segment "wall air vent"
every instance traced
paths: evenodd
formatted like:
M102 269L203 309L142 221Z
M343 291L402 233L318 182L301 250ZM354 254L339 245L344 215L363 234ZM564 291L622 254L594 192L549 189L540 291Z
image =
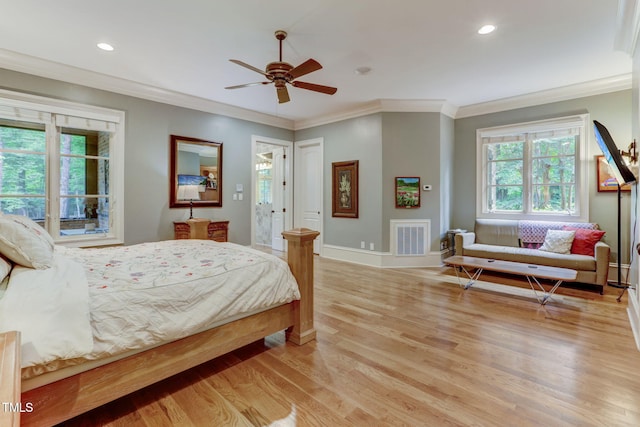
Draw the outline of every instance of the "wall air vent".
M429 238L430 220L391 220L391 241L393 254L397 256L426 256L429 244Z

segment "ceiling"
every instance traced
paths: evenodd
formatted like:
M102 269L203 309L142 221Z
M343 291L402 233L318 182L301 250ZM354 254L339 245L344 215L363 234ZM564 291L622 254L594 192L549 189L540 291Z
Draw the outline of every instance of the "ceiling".
M525 1L501 0L180 0L112 0L105 2L78 0L41 1L37 0L3 1L0 31L0 67L127 93L135 86L137 93L160 94L216 102L297 122L354 111L376 100L443 101L458 108L628 74L632 67L629 54L614 49L617 24L617 6L614 0L547 0ZM299 79L308 82L338 87L338 92L332 96L289 87L290 103L278 104L273 84L226 91L225 87L264 80L261 75L228 61L234 58L261 69L278 58L278 43L273 33L280 28L289 34L283 45L283 59L295 66L312 57L325 67ZM486 23L494 24L498 29L489 35L478 35L477 30ZM99 41L113 44L115 51L105 52L95 46ZM372 68L366 76L354 73L358 67Z

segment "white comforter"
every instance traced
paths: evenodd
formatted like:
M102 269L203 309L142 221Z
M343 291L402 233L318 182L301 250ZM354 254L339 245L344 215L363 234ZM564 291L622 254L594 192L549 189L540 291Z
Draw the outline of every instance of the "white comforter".
M89 293L85 274L81 265L56 253L54 257L54 266L45 270L37 270L17 265L13 267L7 289L0 302L0 331L17 330L21 332L22 350L22 367L30 366L56 359L70 359L90 352L93 347L89 310Z
M240 317L244 313L252 313L300 298L297 284L285 262L271 255L238 245L199 240L176 240L100 249L73 249L56 246L54 267L46 270L37 270L15 267L5 294L0 301L0 331L20 330L23 338L23 367L42 365L57 359L97 359L178 339L230 318Z

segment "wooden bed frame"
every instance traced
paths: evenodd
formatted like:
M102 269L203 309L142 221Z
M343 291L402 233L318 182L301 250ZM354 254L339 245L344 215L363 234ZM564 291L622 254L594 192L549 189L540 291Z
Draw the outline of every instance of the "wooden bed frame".
M109 402L282 330L286 330L287 340L300 345L315 339L315 331L313 323L313 241L320 233L307 229L296 229L282 233L288 243L288 264L299 285L301 299L167 344L43 386L21 393L20 344L20 333L16 331L0 334L0 426L51 426Z

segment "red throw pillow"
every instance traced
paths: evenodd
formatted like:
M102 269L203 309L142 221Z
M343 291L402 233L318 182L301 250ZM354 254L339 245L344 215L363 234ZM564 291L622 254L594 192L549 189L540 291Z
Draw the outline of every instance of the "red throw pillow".
M575 235L571 249L571 254L578 254L594 256L594 248L596 243L601 240L605 233L605 231L594 229L583 229L568 227L563 227L564 230L575 230Z

